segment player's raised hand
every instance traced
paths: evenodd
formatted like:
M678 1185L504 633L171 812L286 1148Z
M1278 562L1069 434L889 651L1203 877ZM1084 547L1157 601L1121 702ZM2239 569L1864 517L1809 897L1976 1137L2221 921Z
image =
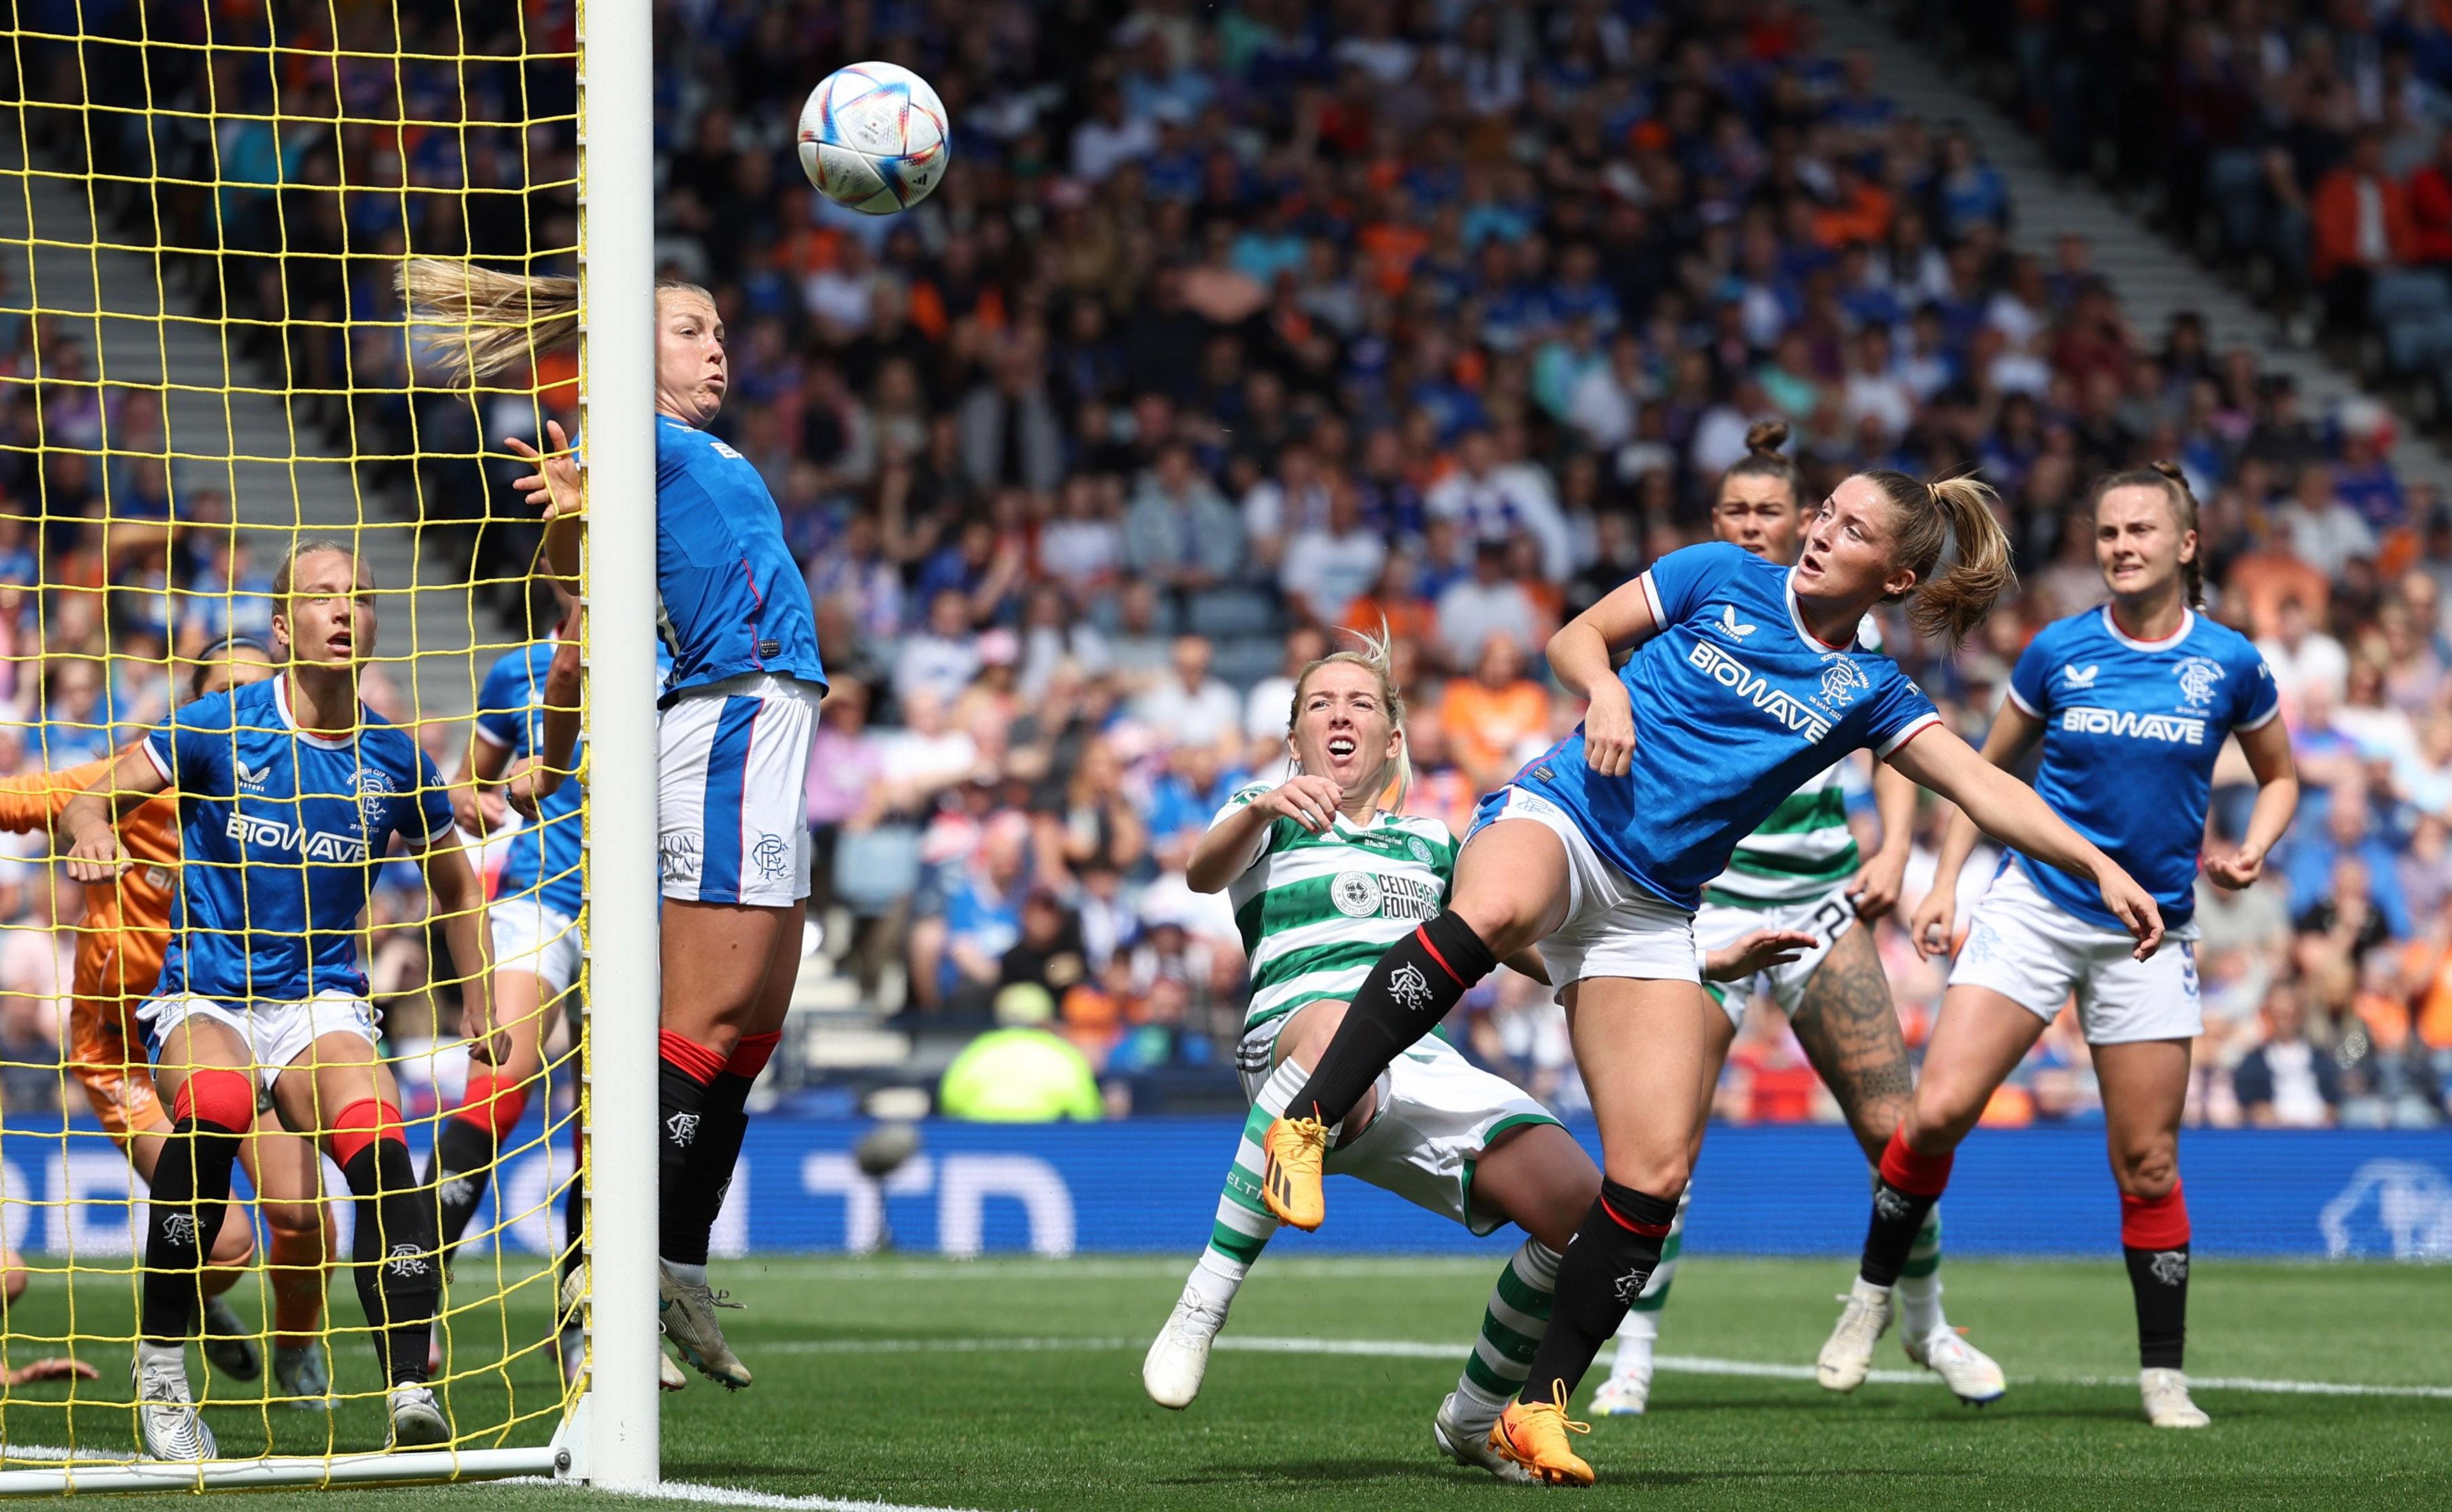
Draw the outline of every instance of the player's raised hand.
M504 438L505 448L537 465L537 472L515 480L513 486L531 506L543 505L540 519L546 522L583 512L584 495L579 460L571 451L565 432L558 421L547 420L545 429L553 453L546 456L525 441L516 437Z
M2153 896L2118 866L2109 864L2097 879L2105 905L2139 942L2131 954L2140 962L2153 955L2164 938L2165 927L2158 905Z
M1598 688L1588 708L1584 721L1587 764L1595 774L1613 777L1626 776L1631 768L1636 737L1630 698L1621 684L1610 683Z
M1745 980L1773 966L1790 964L1818 943L1818 937L1807 932L1761 929L1749 932L1728 945L1708 952L1703 972L1706 981L1724 982Z
M2205 874L2223 888L2235 891L2251 886L2261 875L2265 857L2264 850L2248 845L2244 845L2227 854L2208 854L2202 858Z
M1344 795L1337 783L1323 776L1299 774L1255 801L1264 812L1294 820L1310 834L1322 834L1332 827Z
M1954 936L1956 897L1955 888L1935 884L1912 913L1908 927L1910 939L1921 957L1929 959L1948 952Z

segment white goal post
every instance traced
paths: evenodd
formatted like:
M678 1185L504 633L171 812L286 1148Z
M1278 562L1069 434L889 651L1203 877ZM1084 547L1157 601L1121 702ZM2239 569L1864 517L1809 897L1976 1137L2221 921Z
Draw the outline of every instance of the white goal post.
M653 27L649 0L581 0L582 400L590 471L587 582L588 890L585 1169L621 1172L620 1180L586 1181L587 1367L585 1390L563 1437L572 1455L562 1472L615 1491L651 1489L660 1478L657 1292L657 1034L660 1008L658 932L653 241Z

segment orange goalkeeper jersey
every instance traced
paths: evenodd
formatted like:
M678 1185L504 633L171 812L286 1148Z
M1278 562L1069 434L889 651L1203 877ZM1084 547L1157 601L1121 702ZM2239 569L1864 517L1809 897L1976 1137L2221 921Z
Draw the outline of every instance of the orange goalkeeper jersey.
M132 862L113 880L87 885L85 919L79 927L73 991L79 1002L126 1013L151 993L158 981L168 938L168 917L181 856L176 798L164 793L121 815L117 824L122 849ZM0 779L0 831L28 832L49 829L69 801L106 776L117 760L117 754L77 767Z

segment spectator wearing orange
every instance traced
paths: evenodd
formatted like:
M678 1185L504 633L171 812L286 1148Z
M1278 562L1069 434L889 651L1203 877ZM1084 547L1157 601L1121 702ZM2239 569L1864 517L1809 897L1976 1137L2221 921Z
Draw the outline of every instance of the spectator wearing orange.
M1547 730L1549 699L1542 686L1525 676L1526 660L1521 647L1509 636L1494 633L1485 640L1472 676L1449 681L1439 711L1455 760L1476 788L1486 793L1501 787L1518 763L1516 752L1527 740L1539 738Z
M2370 128L2360 132L2347 158L2319 180L2311 203L2313 281L2323 289L2335 322L2354 324L2364 318L2370 276L2378 270L2413 261L2419 250L2406 191L2384 172L2383 134Z

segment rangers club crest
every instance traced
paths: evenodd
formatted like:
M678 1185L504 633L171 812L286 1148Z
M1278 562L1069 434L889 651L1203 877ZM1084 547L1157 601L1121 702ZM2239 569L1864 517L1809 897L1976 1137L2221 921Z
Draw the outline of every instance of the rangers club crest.
M370 828L379 827L397 790L389 777L380 771L361 768L355 777L356 802L363 823Z
M1839 658L1827 661L1821 676L1819 692L1813 701L1833 717L1843 713L1852 702L1856 696L1869 687L1869 681L1865 673L1851 659Z
M2155 1280L2162 1285L2174 1286L2184 1284L2187 1278L2189 1258L2186 1252L2179 1250L2165 1250L2153 1253L2149 1262L2149 1269Z
M1432 986L1425 972L1415 964L1409 962L1399 967L1390 977L1390 993L1401 1006L1416 1011L1428 1002L1432 994Z
M2203 714L2209 708L2217 687L2226 675L2220 663L2208 658L2192 656L2182 660L2173 671L2180 686L2183 709L2191 714Z

